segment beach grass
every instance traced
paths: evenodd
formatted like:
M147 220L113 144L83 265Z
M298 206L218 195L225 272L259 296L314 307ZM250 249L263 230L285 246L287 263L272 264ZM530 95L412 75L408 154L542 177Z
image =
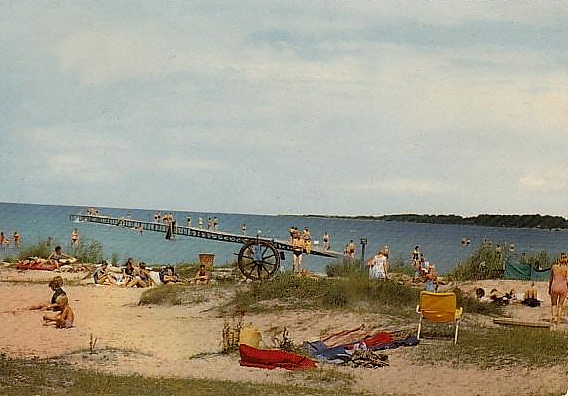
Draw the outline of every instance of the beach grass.
M407 318L415 316L415 308L419 299L419 289L390 280L378 281L369 280L365 273L354 272L348 277L315 279L298 277L289 272L280 274L269 281L251 284L248 288L241 289L236 292L233 302L237 309L252 313L268 312L280 309L358 309L362 307L369 312L380 313ZM500 315L503 308L495 304L483 303L469 297L460 295L457 303L464 308L465 312L487 315Z
M180 295L182 291L183 286L179 285L171 284L166 284L164 285L160 285L157 287L148 289L143 292L141 296L139 301L139 305L182 305L182 300Z
M448 363L460 367L473 365L481 368L502 369L509 367L549 367L565 363L567 356L567 332L553 331L542 329L517 327L505 328L485 328L481 327L460 329L457 345L453 345L453 325L444 326L440 331L440 325L434 325L437 329L432 328L426 324L425 328L424 337L419 347L405 350L415 363L426 364L433 364ZM440 342L440 337L444 338Z
M53 360L31 359L27 360L10 358L0 354L0 384L1 394L5 396L37 395L48 396L102 396L113 395L136 396L142 395L149 396L175 395L184 396L217 396L221 395L246 396L253 394L265 395L316 396L365 395L365 393L352 392L349 387L350 377L334 370L316 370L312 373L292 374L289 382L297 382L297 385L289 383L285 385L270 383L258 384L247 382L205 379L177 378L169 378L165 377L153 378L136 375L120 375L88 370L77 370L67 369ZM323 381L340 381L343 385L335 389ZM301 385L304 381L321 384L310 386Z

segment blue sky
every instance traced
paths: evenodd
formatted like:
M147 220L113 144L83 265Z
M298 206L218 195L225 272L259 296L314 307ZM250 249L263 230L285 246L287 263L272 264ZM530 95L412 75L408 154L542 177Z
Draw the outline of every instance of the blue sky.
M380 215L390 213L536 213L568 216L568 1L425 2L157 1L8 1L0 3L0 139L0 201L246 213L307 213Z

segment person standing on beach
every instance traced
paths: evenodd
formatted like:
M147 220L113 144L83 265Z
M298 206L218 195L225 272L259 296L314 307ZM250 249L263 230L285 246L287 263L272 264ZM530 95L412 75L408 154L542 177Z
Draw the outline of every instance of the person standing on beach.
M4 243L6 238L5 237L4 232L0 232L0 250L4 250Z
M562 252L556 264L553 265L551 269L551 274L549 282L549 293L551 300L551 322L559 325L563 314L563 305L568 293L568 258L564 252Z
M369 279L373 280L380 279L388 279L388 256L383 248L379 251L377 255L373 256L370 260L367 261L367 265L369 268Z
M13 236L14 242L14 246L17 250L19 248L20 244L20 236L18 232L16 231L15 231Z

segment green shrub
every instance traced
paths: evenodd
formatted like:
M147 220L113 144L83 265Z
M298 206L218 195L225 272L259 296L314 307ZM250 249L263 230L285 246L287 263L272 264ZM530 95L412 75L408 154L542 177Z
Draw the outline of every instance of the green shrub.
M413 277L416 270L412 264L404 261L405 260L399 257L395 260L391 261L389 267L389 272L395 273L399 273Z
M356 260L342 259L344 260L338 260L331 263L326 266L326 273L328 277L340 277L349 276L356 273L362 272L363 270L360 265L360 262Z
M446 279L461 281L485 279L498 277L503 267L503 264L506 258L504 253L500 254L496 252L495 246L486 244L481 244L464 263L461 263L446 275Z
M91 240L87 238L81 238L76 246L68 248L69 250L74 257L80 262L85 263L100 263L103 259L103 248L101 243L95 240Z
M25 246L19 253L17 257L18 259L23 260L27 259L30 257L36 257L47 258L51 252L51 248L47 241L42 241L30 246Z

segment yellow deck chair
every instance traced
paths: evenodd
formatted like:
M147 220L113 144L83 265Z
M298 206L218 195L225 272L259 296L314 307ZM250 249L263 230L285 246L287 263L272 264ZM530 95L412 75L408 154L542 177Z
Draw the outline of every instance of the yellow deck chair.
M463 308L456 308L457 304L457 299L455 293L438 293L423 291L420 294L420 302L415 311L420 315L417 338L420 339L420 335L422 323L422 319L428 322L437 323L446 323L455 322L455 329L454 344L457 344L459 325L463 312Z

